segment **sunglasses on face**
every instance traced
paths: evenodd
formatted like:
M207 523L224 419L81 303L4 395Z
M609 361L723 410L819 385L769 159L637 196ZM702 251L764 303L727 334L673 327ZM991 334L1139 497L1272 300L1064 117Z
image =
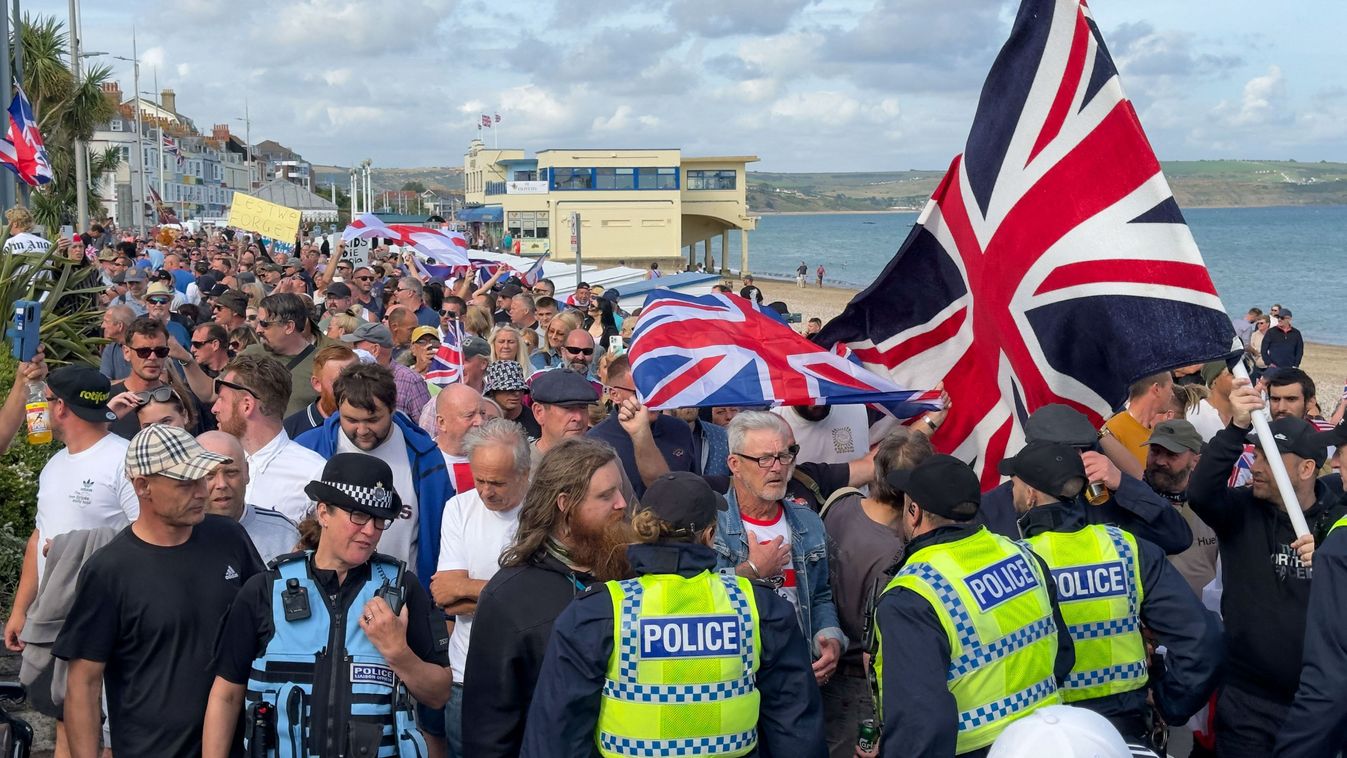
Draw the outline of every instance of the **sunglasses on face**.
M239 392L244 392L260 400L260 396L253 390L245 386L219 378L214 379L214 393L219 396L222 387L226 387Z
M209 340L197 341L193 340L190 343L193 349L199 349L207 344L211 342L215 342L218 340Z
M164 358L168 356L170 351L167 346L162 346L158 347L148 347L130 348L135 355L141 359L147 359L152 355L158 358Z
M147 298L147 303L154 305L167 305L171 302L170 298L162 297L155 297L151 298Z
M353 279L360 281L371 281L375 278L372 276L357 276Z
M591 356L594 352L594 348L588 347L579 347L565 346L564 349L569 353L573 355L580 355Z
M241 345L238 341L232 341L228 344L230 349L236 351L240 349Z

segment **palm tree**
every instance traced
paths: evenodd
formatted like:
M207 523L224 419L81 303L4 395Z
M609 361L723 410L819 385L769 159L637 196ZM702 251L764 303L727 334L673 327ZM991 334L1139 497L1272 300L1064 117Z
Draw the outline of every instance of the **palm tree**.
M32 104L54 174L55 179L31 195L32 211L37 221L50 230L73 218L76 202L74 140L90 140L98 124L108 121L116 113L116 105L103 96L102 85L111 78L111 68L103 65L92 66L77 83L69 69L68 40L63 22L48 16L26 16L16 35L23 52L24 67L23 86ZM92 215L102 214L101 201L96 191L98 179L118 166L119 157L114 150L88 156L90 186L84 188Z

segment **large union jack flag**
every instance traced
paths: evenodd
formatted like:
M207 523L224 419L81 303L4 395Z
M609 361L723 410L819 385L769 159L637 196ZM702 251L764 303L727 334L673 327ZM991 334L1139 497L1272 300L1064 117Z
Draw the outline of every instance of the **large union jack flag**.
M16 84L8 114L8 125L4 139L0 141L0 162L12 170L22 181L31 186L37 186L52 181L54 174L35 117L33 109L22 88Z
M648 296L629 348L633 379L641 401L652 410L685 407L842 404L878 403L903 417L939 406L941 393L904 390L885 378L804 338L779 319L775 313L736 295L694 296L659 288Z
M463 358L461 344L461 336L457 322L453 322L453 327L445 332L440 346L428 365L426 376L428 382L437 386L443 387L461 380Z
M1129 382L1158 371L1221 357L1229 352L1234 333L1193 239L1144 134L1088 8L1078 0L1025 0L984 87L963 155L957 156L909 235L881 276L822 331L821 344L846 343L864 363L906 386L933 386L942 381L952 400L951 413L934 438L939 448L974 462L987 486L997 481L996 462L1022 441L1022 422L1028 413L1047 403L1067 403L1098 421L1124 401Z

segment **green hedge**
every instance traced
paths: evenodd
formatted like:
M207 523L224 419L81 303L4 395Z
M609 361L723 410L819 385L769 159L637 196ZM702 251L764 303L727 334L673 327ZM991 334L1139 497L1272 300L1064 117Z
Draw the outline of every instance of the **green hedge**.
M21 571L23 552L28 538L34 527L39 474L48 460L61 446L56 442L40 446L31 446L26 443L25 430L21 429L17 438L6 453L0 456L0 610L7 614ZM7 396L12 386L17 364L7 349L0 356L0 403Z

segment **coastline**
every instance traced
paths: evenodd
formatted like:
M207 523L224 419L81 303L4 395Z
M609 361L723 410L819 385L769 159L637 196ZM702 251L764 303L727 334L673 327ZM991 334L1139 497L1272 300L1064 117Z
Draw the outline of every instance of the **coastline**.
M755 282L763 292L764 302L785 301L792 311L800 313L803 320L818 317L825 323L839 314L860 289L826 284L823 288L815 287L812 275L807 279L807 289L799 289L793 280L772 279L755 274ZM1335 345L1307 341L1301 367L1313 378L1321 405L1326 404L1325 413L1331 412L1347 376L1347 345ZM742 284L737 278L733 282L736 293Z

